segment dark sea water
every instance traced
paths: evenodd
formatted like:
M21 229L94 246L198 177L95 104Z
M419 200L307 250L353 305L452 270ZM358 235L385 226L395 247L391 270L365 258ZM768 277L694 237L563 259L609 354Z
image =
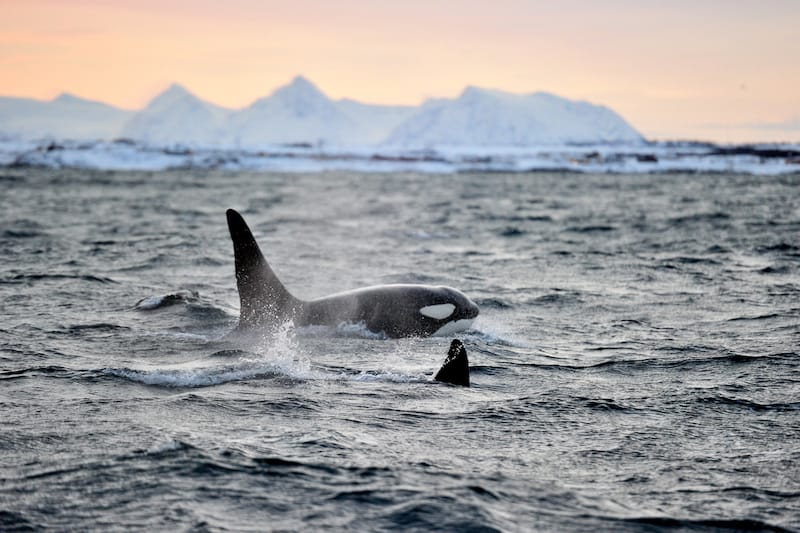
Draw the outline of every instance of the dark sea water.
M496 174L260 174L189 171L152 173L6 169L0 180L0 530L377 531L711 531L733 529L800 531L800 176ZM238 299L224 210L230 206L243 212L277 274L298 297L310 298L365 285L400 282L443 284L460 288L480 305L482 314L463 338L473 364L471 389L429 381L444 358L451 338L386 340L357 326L293 329L287 325L254 345L240 346L222 337L237 323Z

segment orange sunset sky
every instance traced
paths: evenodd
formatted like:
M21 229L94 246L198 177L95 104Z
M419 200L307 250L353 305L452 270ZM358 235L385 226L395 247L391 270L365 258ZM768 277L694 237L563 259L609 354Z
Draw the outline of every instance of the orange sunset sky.
M543 91L611 106L649 139L704 139L725 142L800 140L800 0L671 0L456 1L306 0L285 1L229 0L0 0L0 95L51 99L63 91L130 109L138 109L172 82L181 83L201 98L229 107L243 107L302 73L332 98L348 97L372 103L417 104L427 97L455 97L468 85L522 92Z

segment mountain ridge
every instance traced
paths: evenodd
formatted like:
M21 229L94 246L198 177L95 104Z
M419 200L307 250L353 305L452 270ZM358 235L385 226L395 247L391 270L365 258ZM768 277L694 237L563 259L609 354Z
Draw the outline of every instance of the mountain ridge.
M304 76L296 76L287 84L239 109L226 108L202 99L180 84L172 83L140 110L130 111L64 93L49 101L0 97L0 133L24 138L45 137L97 140L123 137L151 144L253 148L277 144L298 144L349 146L391 145L406 147L423 147L480 145L513 146L582 143L641 143L645 138L610 108L580 100L571 100L543 91L521 94L469 85L455 98L430 98L416 106L396 106L364 103L348 98L333 100Z

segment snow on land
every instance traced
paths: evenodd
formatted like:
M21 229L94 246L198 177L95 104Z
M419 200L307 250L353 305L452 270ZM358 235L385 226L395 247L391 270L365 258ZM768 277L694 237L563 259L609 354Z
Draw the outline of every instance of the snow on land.
M457 99L433 99L418 107L370 105L346 99L333 101L304 77L298 76L287 85L239 110L226 109L200 99L179 85L173 85L135 114L73 97L62 97L52 102L11 99L5 104L0 100L0 133L26 138L49 137L78 140L109 140L120 137L148 144L217 148L260 149L269 144L304 144L349 147L384 144L418 148L453 145L476 146L506 145L527 146L539 144L641 142L643 138L620 117L607 108L543 93L521 95L470 87ZM66 115L62 109L71 106L72 111Z
M330 148L323 149L305 146L270 145L261 150L184 148L179 147L165 148L126 141L108 142L65 142L61 143L0 140L0 166L11 167L78 168L120 170L220 169L233 170L307 172L330 171L447 173L458 172L530 172L534 171L624 173L707 172L763 175L800 174L800 145L782 145L722 148L713 145L680 143L619 144L518 147L455 146L421 150L392 147Z
M48 137L53 138L67 138L80 140L95 139L109 139L117 136L123 125L134 113L102 103L83 99L65 93L50 101L44 101L22 98L0 97L0 132L4 135L24 139Z
M415 111L413 107L371 105L345 99L334 102L306 79L298 76L292 82L241 110L226 109L200 99L179 85L173 85L132 118L121 130L121 137L151 144L165 146L178 144L192 147L258 149L271 144L326 144L336 146L355 146L376 144L384 140L390 131Z
M800 147L789 145L726 147L694 143L649 143L617 114L605 107L542 93L523 95L469 87L456 99L432 99L417 107L369 105L347 99L333 101L307 80L300 77L242 110L230 110L202 100L179 85L173 85L136 113L66 95L49 102L15 98L0 98L0 166L147 170L211 168L269 171L330 171L502 172L553 171L636 173L641 172L728 172L762 174L800 173Z
M389 145L406 146L494 146L498 145L513 146L557 145L575 143L642 143L644 138L618 115L606 107L566 99L546 93L519 95L500 91L468 87L457 99L429 101L416 114L393 131L385 142Z
M289 85L279 88L269 96L258 100L245 109L236 112L231 115L224 126L225 136L234 146L254 148L276 143L351 144L354 136L358 135L358 124L340 109L311 83L298 75Z
M394 106L366 104L350 99L341 99L336 102L337 107L353 121L359 125L359 131L358 136L351 139L349 144L356 146L363 145L376 145L384 141L391 132L410 117L417 111L417 107L407 106Z
M145 143L165 146L176 143L203 146L213 145L222 135L222 122L233 112L219 106L203 101L178 84L173 84L165 91L156 97L142 110L134 115L122 128L119 136L140 141Z

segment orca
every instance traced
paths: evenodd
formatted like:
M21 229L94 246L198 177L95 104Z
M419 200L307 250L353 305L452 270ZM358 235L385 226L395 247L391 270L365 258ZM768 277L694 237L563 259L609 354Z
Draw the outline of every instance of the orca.
M469 364L466 350L462 342L455 338L451 343L447 356L443 364L433 379L436 381L468 387L470 386Z
M265 259L252 233L241 215L233 209L228 209L226 215L234 250L235 273L240 300L240 316L237 331L252 331L280 325L290 320L298 327L314 325L335 326L345 323L364 324L369 331L392 338L446 335L467 329L479 313L479 307L460 291L449 287L407 284L396 284L373 286L347 291L308 301L298 299L284 287Z

